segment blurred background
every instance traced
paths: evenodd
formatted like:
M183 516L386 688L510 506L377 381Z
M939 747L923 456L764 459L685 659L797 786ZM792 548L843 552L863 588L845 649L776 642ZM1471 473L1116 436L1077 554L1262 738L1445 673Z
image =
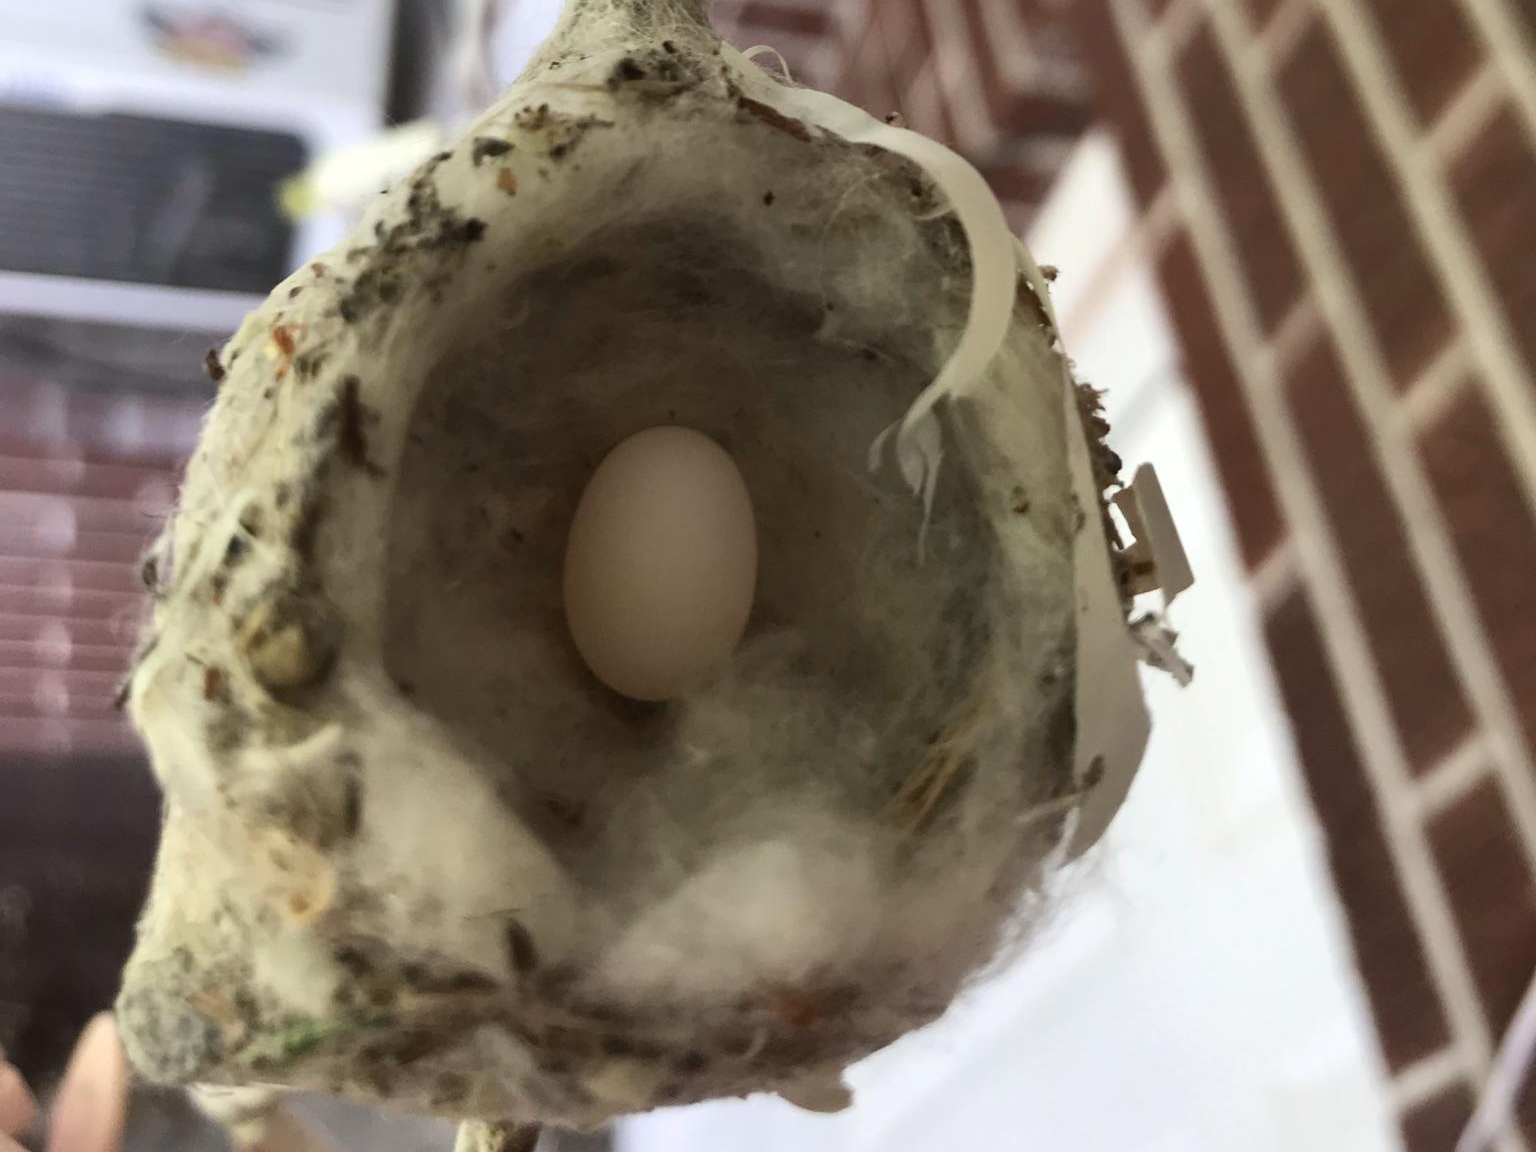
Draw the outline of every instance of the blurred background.
M952 1148L1105 1152L1451 1152L1536 963L1536 8L1534 0L716 0L717 25L736 45L776 47L792 75L948 142L982 169L1039 260L1059 266L1056 303L1080 376L1105 389L1120 454L1157 463L1200 581L1174 609L1195 684L1146 681L1158 729L1130 802L1093 860L1062 881L1056 921L1027 956L969 994L945 1020L853 1069L854 1109L816 1118L766 1098L658 1113L584 1145L636 1152L931 1152ZM0 41L0 1047L40 1084L55 1077L83 1020L111 1002L154 850L159 801L134 739L112 703L143 606L138 565L214 392L201 361L285 271L343 234L353 196L373 191L514 75L557 14L551 0L147 0L29 0L7 6ZM446 1128L316 1105L352 1148L447 1149ZM171 1098L145 1097L129 1137L136 1148L217 1147L217 1138ZM362 188L284 182L310 165L408 123L417 126L342 166ZM1536 1094L1529 1093L1499 1152L1536 1150Z

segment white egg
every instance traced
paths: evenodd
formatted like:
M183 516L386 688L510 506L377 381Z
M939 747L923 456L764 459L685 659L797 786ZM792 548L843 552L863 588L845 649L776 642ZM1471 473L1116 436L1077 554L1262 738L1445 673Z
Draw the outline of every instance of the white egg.
M715 441L692 429L670 426L647 429L620 443L598 466L581 497L570 528L564 575L565 612L576 647L596 677L625 696L648 701L675 699L728 659L741 639L750 614L756 585L757 543L752 505L745 481L731 457Z

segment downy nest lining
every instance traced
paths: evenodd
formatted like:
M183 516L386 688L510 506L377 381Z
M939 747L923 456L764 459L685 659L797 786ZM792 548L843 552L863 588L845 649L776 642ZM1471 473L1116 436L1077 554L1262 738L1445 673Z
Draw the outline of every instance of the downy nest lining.
M446 1115L590 1126L623 1112L763 1089L810 1101L851 1062L934 1018L1005 943L1095 782L1077 677L1083 555L1109 580L1099 497L1113 457L1088 441L1033 264L981 373L935 409L928 388L974 331L981 250L926 167L859 137L852 111L782 86L721 45L686 6L579 2L529 72L464 138L377 202L353 238L283 282L210 365L222 383L174 518L150 559L155 605L128 696L167 798L161 857L117 1010L132 1059L153 1080L316 1088ZM728 448L751 487L763 559L750 631L729 664L677 702L642 706L603 689L576 656L561 612L561 554L575 502L604 452L629 434L660 423L693 426ZM878 440L902 465L868 468L865 453Z

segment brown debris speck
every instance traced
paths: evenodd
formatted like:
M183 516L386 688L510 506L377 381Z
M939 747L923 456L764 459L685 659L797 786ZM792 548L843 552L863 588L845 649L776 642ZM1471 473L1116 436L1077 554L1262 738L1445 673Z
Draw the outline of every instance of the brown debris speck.
M647 74L644 68L632 57L625 57L617 64L609 78L608 83L609 90L617 90L622 84L631 83L645 79Z
M775 128L805 142L811 142L812 136L809 128L801 121L788 116L769 105L740 93L736 98L737 108Z
M384 476L384 470L369 460L365 433L363 408L359 399L360 381L354 374L344 378L340 392L338 413L339 419L338 440L342 453L349 461L376 476Z
M327 358L327 354L319 349L299 354L294 358L292 366L297 378L302 381L312 379L323 366Z
M514 116L516 126L525 131L537 131L543 129L550 120L550 106L546 103L535 107L526 107Z
M512 150L514 146L510 142L492 137L481 136L475 138L472 146L471 155L473 165L478 168L486 158L501 156Z
M204 368L210 380L216 384L221 382L226 377L226 372L220 361L218 350L211 347L207 352L204 359Z
M296 340L293 327L280 323L274 325L271 331L271 340L278 353L278 363L274 374L277 379L282 379L291 368L296 347Z
M517 195L519 184L517 177L510 169L502 168L497 173L496 184L499 189L508 195Z
M526 974L534 970L538 965L538 952L531 936L526 927L516 918L508 918L505 933L509 959L514 970L520 974Z
M345 783L343 797L342 824L343 834L349 838L355 835L360 827L362 807L362 785L358 779L352 778Z
M204 668L202 694L205 701L216 701L226 699L226 686L224 672L216 666L209 665Z
M289 539L292 548L299 558L306 561L312 558L313 550L323 514L323 501L319 491L311 491L304 498L291 526Z

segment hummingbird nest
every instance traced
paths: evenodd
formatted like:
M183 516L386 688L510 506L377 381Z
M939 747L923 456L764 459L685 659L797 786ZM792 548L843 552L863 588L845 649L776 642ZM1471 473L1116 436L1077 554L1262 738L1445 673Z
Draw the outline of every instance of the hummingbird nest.
M155 604L127 696L166 796L163 847L117 1010L132 1061L156 1082L309 1088L460 1119L591 1127L621 1113L764 1090L822 1109L841 1105L844 1067L942 1014L965 982L1027 930L1027 905L1049 871L1096 839L1123 796L1146 734L1127 612L1134 578L1105 509L1117 477L1092 394L1075 385L1058 341L1044 281L975 172L932 141L765 74L711 32L697 0L577 0L529 70L461 139L375 203L353 236L281 283L216 358L222 383L173 517L151 558ZM603 452L657 423L695 427L729 450L753 493L762 557L751 627L729 663L681 699L659 706L626 701L598 683L574 651L561 611L561 552L575 504Z

